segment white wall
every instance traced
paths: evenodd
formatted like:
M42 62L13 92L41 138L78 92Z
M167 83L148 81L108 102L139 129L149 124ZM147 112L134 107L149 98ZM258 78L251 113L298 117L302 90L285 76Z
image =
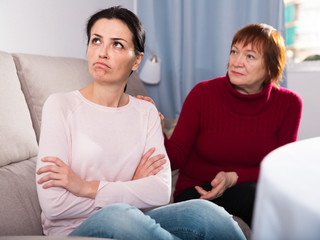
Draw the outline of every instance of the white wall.
M289 64L288 67L287 77L288 77L287 87L292 90L300 94L302 98L303 102L303 108L301 122L298 136L298 140L320 136L320 75L320 61L316 61L314 62L304 62L296 64Z
M85 31L87 19L96 11L105 8L116 5L121 5L135 12L135 4L136 0L46 0L0 0L0 29L1 33L0 42L0 51L4 51L12 53L29 53L56 56L74 57L86 59L86 35Z

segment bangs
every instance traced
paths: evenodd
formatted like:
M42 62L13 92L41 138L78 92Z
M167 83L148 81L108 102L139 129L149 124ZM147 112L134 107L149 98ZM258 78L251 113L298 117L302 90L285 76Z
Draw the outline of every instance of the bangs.
M256 49L260 54L264 54L264 50L267 45L268 45L267 40L266 36L265 38L265 33L260 30L262 29L246 29L242 31L241 30L235 35L232 42L231 47L238 43L241 44L243 44L243 46L246 46L250 44L252 45L252 48Z

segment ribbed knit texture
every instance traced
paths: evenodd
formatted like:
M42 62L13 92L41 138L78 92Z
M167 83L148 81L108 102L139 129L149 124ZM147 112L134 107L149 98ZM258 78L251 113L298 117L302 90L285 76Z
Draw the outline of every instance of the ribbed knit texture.
M261 161L267 154L278 147L296 140L301 116L302 106L301 98L295 93L284 88L277 89L272 85L265 85L262 91L258 94L246 95L237 92L230 83L228 76L198 83L191 91L185 101L176 127L171 138L164 141L173 169L180 169L180 174L176 186L174 196L191 187L212 181L219 171L235 171L239 176L238 183L252 181L257 182Z

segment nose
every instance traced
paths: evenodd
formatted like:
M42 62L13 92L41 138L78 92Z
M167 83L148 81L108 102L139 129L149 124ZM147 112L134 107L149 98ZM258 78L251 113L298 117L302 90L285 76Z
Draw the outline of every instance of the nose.
M232 63L234 67L243 67L244 65L244 60L245 56L241 54L240 54L233 56L233 60Z
M99 50L99 57L102 58L108 58L109 56L109 50L107 46L103 45L102 45Z

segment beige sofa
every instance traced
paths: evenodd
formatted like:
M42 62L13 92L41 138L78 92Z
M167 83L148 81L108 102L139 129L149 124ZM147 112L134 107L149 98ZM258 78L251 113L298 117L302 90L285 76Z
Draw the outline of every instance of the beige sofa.
M4 236L22 235L25 236L29 235L38 236L33 239L44 238L49 239L55 239L42 236L42 230L40 216L40 208L37 196L35 180L35 166L38 148L38 142L40 131L42 105L51 93L69 91L81 88L85 86L91 82L91 77L88 72L87 67L87 62L81 59L45 56L26 54L11 54L0 51L0 168L0 238ZM132 95L142 94L147 95L146 89L136 73L129 78L127 92ZM170 132L175 121L167 119L165 131ZM177 172L173 173L174 183L177 176ZM240 219L239 225L243 228L243 223ZM26 239L32 239L29 237L23 237Z

